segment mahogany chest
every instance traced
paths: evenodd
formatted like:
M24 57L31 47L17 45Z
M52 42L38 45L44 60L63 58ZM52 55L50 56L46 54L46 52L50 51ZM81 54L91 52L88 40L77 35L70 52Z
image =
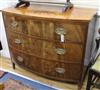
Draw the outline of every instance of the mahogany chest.
M95 10L91 9L79 8L73 8L63 13L46 12L34 11L30 8L16 8L18 9L12 8L8 8L3 10L3 15L6 31L7 38L13 66L15 68L14 64L16 64L37 74L49 78L62 81L66 81L78 83L80 87L80 85L82 80L84 64L85 51L88 32L88 26L90 21L95 13Z

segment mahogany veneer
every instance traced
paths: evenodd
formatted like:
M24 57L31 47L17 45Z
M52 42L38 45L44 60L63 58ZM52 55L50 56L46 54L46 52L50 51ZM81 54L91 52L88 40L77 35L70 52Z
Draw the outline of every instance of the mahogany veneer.
M32 10L31 8L16 8L18 9L12 8L8 8L3 10L3 14L8 42L12 60L13 66L15 69L15 64L17 64L39 75L45 76L45 77L57 80L75 82L79 84L79 87L81 87L83 72L84 65L85 49L88 31L88 27L89 23L96 11L96 10L91 9L79 8L74 8L65 12L61 14L61 13L33 11Z

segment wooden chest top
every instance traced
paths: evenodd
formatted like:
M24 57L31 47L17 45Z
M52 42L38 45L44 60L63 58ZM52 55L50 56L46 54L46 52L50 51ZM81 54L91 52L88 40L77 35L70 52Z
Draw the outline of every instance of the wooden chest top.
M79 8L75 7L71 9L70 9L63 13L51 12L47 12L37 11L33 11L33 9L31 7L27 8L18 8L10 7L12 8L7 8L3 10L3 11L16 14L18 15L22 15L36 18L37 19L38 18L39 19L54 20L61 20L66 21L67 19L67 21L69 20L72 21L70 20L74 21L89 22L96 13L96 9L83 8ZM35 8L34 6L33 8Z

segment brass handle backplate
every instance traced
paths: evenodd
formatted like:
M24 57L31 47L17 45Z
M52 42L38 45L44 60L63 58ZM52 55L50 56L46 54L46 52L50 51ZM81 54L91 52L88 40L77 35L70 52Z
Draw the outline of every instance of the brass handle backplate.
M65 49L61 48L56 48L55 50L57 54L62 55L66 54L65 53Z
M17 44L21 44L21 40L19 39L15 39L14 43L15 42Z
M67 33L65 31L64 28L56 28L55 32L59 35L63 35Z
M17 60L20 62L23 62L24 59L20 56L17 56Z
M11 27L16 29L17 25L18 27L18 22L14 20L13 20L11 24Z
M63 42L64 42L64 37L66 36L64 36L66 33L64 29L62 28L56 28L55 33L56 31L56 34L60 35L60 41Z
M58 73L63 74L65 73L65 69L63 68L57 67L59 68L57 68L54 70Z

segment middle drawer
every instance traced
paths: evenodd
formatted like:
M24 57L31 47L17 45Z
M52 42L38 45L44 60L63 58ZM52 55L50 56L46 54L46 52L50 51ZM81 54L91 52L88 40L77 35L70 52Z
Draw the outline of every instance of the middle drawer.
M83 46L80 44L70 43L66 43L50 42L49 41L34 39L36 38L26 37L24 36L19 34L13 33L9 32L11 33L7 33L9 45L13 46L15 48L23 51L32 55L34 55L41 58L52 60L57 60L67 62L75 61L76 62L80 62L82 59Z

